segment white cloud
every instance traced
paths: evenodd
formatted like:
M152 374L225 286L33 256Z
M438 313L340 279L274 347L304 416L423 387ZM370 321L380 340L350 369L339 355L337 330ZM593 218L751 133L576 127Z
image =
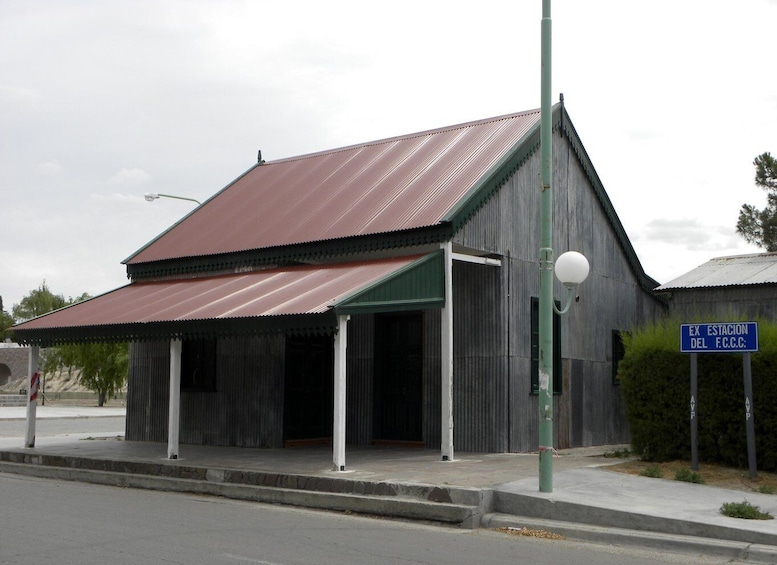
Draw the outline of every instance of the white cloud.
M54 160L42 162L37 165L37 170L40 174L47 175L51 175L56 174L62 171L62 167L56 159Z
M144 202L143 192L181 194L203 201L255 163L257 148L270 160L539 107L540 3L482 0L473 10L450 9L445 3L398 0L389 7L350 0L292 2L216 1L115 2L38 0L31 2L0 2L0 53L0 152L0 224L5 229L0 264L13 266L0 277L0 292L11 304L46 279L52 289L69 295L103 292L124 282L121 261L190 210L185 202ZM763 53L772 53L776 1L742 0L738 3L659 0L650 4L617 0L555 0L553 8L553 100L563 91L573 122L647 273L664 283L715 256L757 251L734 233L738 210L745 201L762 207L766 195L753 186L752 158L765 151L777 152L777 74L763 71Z
M0 99L4 104L8 104L14 106L33 106L40 102L42 96L40 92L35 89L5 84L0 84Z
M143 169L137 168L122 168L111 177L108 182L112 185L137 186L145 183L149 181L150 177Z

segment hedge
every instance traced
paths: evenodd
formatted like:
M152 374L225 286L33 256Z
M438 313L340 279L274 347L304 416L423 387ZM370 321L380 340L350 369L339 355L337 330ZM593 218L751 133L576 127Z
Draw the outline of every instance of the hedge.
M632 438L632 451L647 461L691 460L690 425L690 354L680 353L680 320L664 319L657 323L624 336L624 357L619 364L618 371ZM742 354L698 354L698 396L696 400L699 460L746 468L748 463L744 398ZM758 320L759 352L751 354L753 394L751 410L754 418L756 441L757 467L765 471L777 471L777 325L767 320Z

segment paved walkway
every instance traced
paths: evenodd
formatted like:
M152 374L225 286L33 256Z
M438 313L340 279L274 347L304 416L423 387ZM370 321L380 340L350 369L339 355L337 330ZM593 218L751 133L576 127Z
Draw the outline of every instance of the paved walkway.
M441 489L479 489L493 498L492 512L483 517L482 524L489 527L506 526L546 527L569 536L615 543L628 543L636 537L639 544L667 548L675 546L761 562L777 563L777 520L741 520L722 516L719 511L722 503L748 501L777 517L777 496L731 490L674 481L631 476L612 471L608 467L621 461L602 456L619 446L594 447L561 451L554 459L554 487L552 493L539 493L537 454L506 454L456 453L454 462L439 461L439 452L431 450L384 447L348 447L346 451L347 472L332 471L332 452L330 446L283 449L258 449L180 445L180 459L173 461L166 459L166 444L118 441L115 432L100 440L99 433L37 438L35 448L25 449L21 438L0 439L0 451L66 457L70 456L168 466L186 466L213 469L232 469L318 478L345 479L366 484L397 483L408 485L435 485ZM123 409L71 407L37 407L40 418L88 417L98 415L114 416ZM0 419L19 417L10 408L0 408Z
M115 407L105 406L101 407L93 406L75 406L54 404L36 406L36 418L41 419L66 418L82 418L118 416L125 416L126 412L126 407ZM26 420L26 406L4 406L0 408L0 420Z

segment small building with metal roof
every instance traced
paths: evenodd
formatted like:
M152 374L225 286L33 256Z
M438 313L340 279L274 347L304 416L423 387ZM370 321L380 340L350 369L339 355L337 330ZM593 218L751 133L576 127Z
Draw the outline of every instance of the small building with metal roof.
M717 257L674 279L656 288L654 292L668 301L671 314L688 321L708 318L720 320L755 319L761 318L772 319L777 318L777 252Z
M273 448L333 441L335 468L344 468L344 445L397 444L441 448L442 458L453 458L453 449L479 452L524 452L538 449L538 391L539 200L539 109L291 158L259 162L124 262L131 281L127 286L14 327L14 339L33 347L85 341L130 340L131 363L127 394L127 440L168 442L169 457L176 456L179 443ZM563 448L628 442L629 437L621 395L612 371L619 353L619 334L664 313L666 304L651 292L659 283L646 275L562 102L553 109L555 251L578 250L588 257L592 270L569 314L554 321L555 446Z

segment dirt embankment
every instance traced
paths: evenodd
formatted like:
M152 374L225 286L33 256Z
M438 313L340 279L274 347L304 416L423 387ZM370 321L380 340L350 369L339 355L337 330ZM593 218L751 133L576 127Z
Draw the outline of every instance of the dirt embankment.
M758 471L756 480L750 480L748 469L740 469L719 465L700 463L698 473L707 485L721 488L725 488L747 492L760 492L772 490L777 491L777 473ZM690 461L674 461L662 463L655 463L636 460L628 460L607 468L610 470L635 475L642 475L648 467L652 467L651 471L659 468L663 477L655 480L675 480L675 473L680 469L690 470Z
M48 376L41 383L41 392L45 393L47 403L69 405L79 405L84 406L97 404L97 395L89 390L78 382L76 371L71 374L63 372ZM27 390L28 385L27 378L23 377L11 381L0 389L0 394L18 394L21 389ZM105 406L124 406L125 391L121 391L117 399L110 399L106 400ZM43 401L39 399L39 404Z

